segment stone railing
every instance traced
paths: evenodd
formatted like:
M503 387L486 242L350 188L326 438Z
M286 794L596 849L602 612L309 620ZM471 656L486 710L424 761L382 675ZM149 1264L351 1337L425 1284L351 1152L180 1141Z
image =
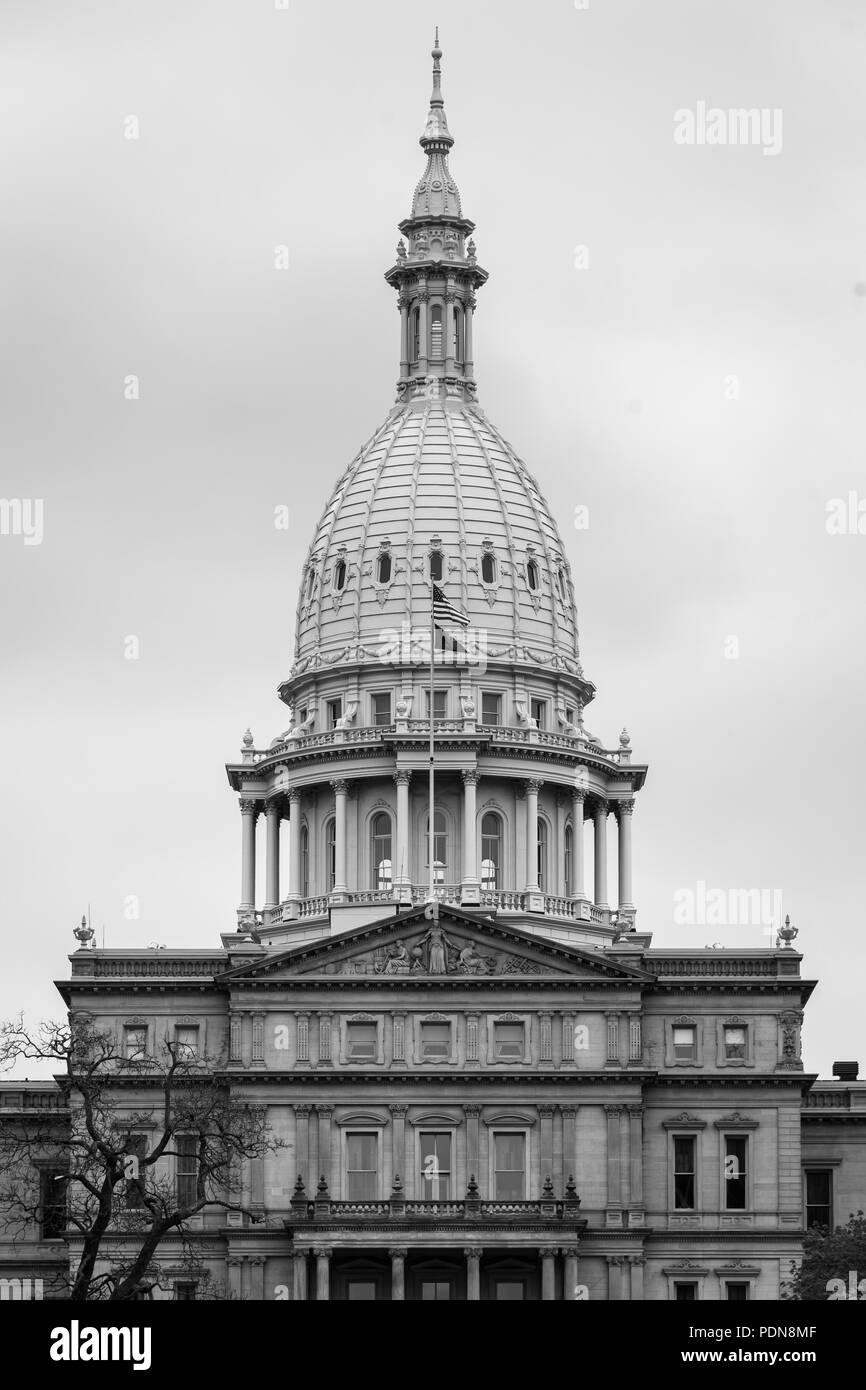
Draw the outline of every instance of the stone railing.
M776 958L730 957L720 952L706 957L677 958L673 957L661 958L649 955L646 960L646 968L659 976L710 977L726 976L739 977L774 977L777 973Z
M482 889L480 893L480 905L484 907L492 907L499 911L525 911L526 894L496 889Z
M213 976L227 969L227 959L223 954L199 958L184 956L173 958L169 952L154 953L152 957L130 954L130 958L116 957L104 957L100 951L87 951L76 955L72 962L72 976L85 975L89 977L126 978L147 978L199 976Z
M0 1087L0 1110L29 1111L63 1111L68 1108L60 1089L35 1090L12 1083L3 1083Z
M464 721L460 719L450 719L436 718L434 722L434 735L451 734L464 732ZM411 734L429 736L429 720L410 719L405 722L405 729Z
M460 884L435 884L434 889L434 896L436 901L441 902L454 906L459 906L462 898L462 888ZM427 901L429 894L429 884L412 884L411 889L412 905L418 905Z
M823 1090L814 1088L806 1094L804 1101L806 1108L819 1108L850 1109L850 1092L846 1090Z
M317 896L298 900L298 918L306 918L327 915L329 907L329 896Z
M292 1215L286 1223L311 1222L315 1224L328 1222L357 1221L437 1224L441 1222L465 1223L475 1221L493 1224L544 1224L554 1221L561 1223L580 1220L579 1199L527 1201L491 1201L476 1199L448 1201L414 1201L400 1197L383 1200L355 1201L309 1200L292 1202Z

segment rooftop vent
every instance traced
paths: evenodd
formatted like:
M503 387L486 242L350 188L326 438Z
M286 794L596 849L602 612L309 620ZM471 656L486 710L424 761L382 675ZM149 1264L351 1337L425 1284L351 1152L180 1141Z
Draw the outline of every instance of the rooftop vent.
M842 1081L855 1081L858 1079L859 1065L858 1061L837 1061L833 1063L832 1071L835 1078Z

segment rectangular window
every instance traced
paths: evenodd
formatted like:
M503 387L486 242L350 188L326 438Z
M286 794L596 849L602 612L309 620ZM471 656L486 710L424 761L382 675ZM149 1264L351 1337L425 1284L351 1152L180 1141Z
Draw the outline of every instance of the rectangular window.
M128 1136L125 1145L126 1160L124 1165L125 1179L123 1195L125 1207L130 1210L142 1209L145 1186L144 1173L141 1169L140 1165L148 1150L148 1140L145 1134L135 1133Z
M372 709L374 726L388 726L392 721L392 701L391 692L386 693L375 693L372 697Z
M347 1285L347 1301L376 1301L376 1283L373 1281L357 1280L350 1280Z
M332 730L336 728L339 721L342 717L342 699L328 700L326 707L328 728Z
M451 1195L451 1153L452 1143L450 1133L435 1132L419 1134L419 1145L421 1160L421 1190L422 1200L429 1201L448 1200Z
M747 1164L748 1140L746 1136L738 1135L727 1135L724 1142L725 1153L724 1168L725 1197L724 1205L727 1210L744 1210L747 1205Z
M546 727L546 717L547 705L546 701L538 699L531 699L530 704L530 709L531 717L536 723L538 729L543 731Z
M513 1201L525 1200L525 1135L517 1133L495 1133L494 1137L494 1196L496 1200Z
M451 1301L451 1285L449 1280L422 1280L421 1285L421 1301Z
M575 712L574 707L569 706L565 706L565 717L568 723L574 724L575 718Z
M378 1055L378 1044L377 1027L376 1023L360 1022L351 1022L347 1024L346 1045L347 1057L352 1060L375 1060Z
M433 694L434 700L434 719L443 719L447 717L447 700L448 692L445 690L434 690ZM429 720L430 712L430 693L428 689L426 693L426 716Z
M674 1208L681 1210L689 1210L695 1208L696 1138L692 1136L675 1136L673 1141L674 1187Z
M501 697L498 693L482 692L481 701L481 721L483 725L498 726L501 722Z
M41 1239L46 1240L56 1239L62 1235L66 1227L66 1206L67 1176L61 1169L47 1169L40 1172L40 1223Z
M422 1059L449 1059L451 1054L451 1024L446 1022L422 1022L420 1026L421 1054Z
M745 1026L726 1025L724 1029L724 1054L726 1060L744 1060L746 1056L746 1031Z
M696 1037L696 1028L693 1024L686 1026L674 1026L673 1031L673 1052L675 1061L695 1061L697 1056Z
M497 1279L496 1284L496 1301L524 1301L526 1296L523 1281Z
M697 1301L697 1283L692 1281L674 1281L674 1295L675 1301Z
M523 1060L525 1045L525 1028L523 1023L494 1022L494 1057L499 1060Z
M349 1133L346 1137L347 1167L347 1200L366 1201L375 1200L378 1195L378 1136L374 1133Z
M194 1206L198 1199L198 1165L197 1154L198 1140L196 1135L178 1135L176 1139L177 1150L176 1165L176 1190L178 1206L182 1208Z
M198 1025L178 1025L175 1030L175 1043L178 1060L193 1060L199 1056Z
M146 1056L147 1042L147 1027L143 1025L129 1025L124 1028L124 1053L127 1060L142 1060Z
M825 1226L832 1227L832 1170L806 1170L806 1227Z
M727 1281L725 1288L725 1297L727 1301L749 1301L749 1286L748 1282L736 1281Z
M174 1288L176 1301L195 1301L197 1296L197 1287L195 1282L176 1282Z

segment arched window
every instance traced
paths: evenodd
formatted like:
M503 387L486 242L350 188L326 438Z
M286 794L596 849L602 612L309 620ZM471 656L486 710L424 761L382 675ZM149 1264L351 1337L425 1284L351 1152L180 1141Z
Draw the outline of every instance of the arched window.
M443 571L443 554L441 550L432 550L429 556L430 576L433 581L438 582L442 581Z
M537 825L538 882L539 887L543 893L547 891L548 871L548 841L546 821L539 817Z
M567 897L574 896L574 829L570 824L565 827L564 848L564 860L565 892Z
M384 812L378 812L373 818L371 824L371 855L373 884L374 888L385 891L391 889L393 880L392 847L392 829L390 816Z
M444 812L437 810L434 814L434 832L433 836L434 846L434 883L442 884L446 881L447 859L447 825ZM430 841L429 816L425 820L425 866L429 875L429 845Z
M335 564L333 582L335 591L339 592L344 589L346 581L346 563L341 559Z
M330 892L334 888L336 881L336 824L333 818L326 823L325 834L325 857L326 891Z
M311 565L308 572L307 585L307 591L306 598L308 604L312 599L315 580L315 572Z
M487 889L495 889L500 886L502 833L502 822L499 814L488 812L482 817L481 830L481 887Z
M568 603L568 584L566 571L564 566L560 566L558 572L558 579L561 598L564 603Z
M391 556L386 550L379 554L377 561L376 576L377 583L381 585L387 584L391 581L392 565Z
M299 888L301 897L305 898L309 896L309 833L308 828L305 824L300 827L300 883Z
M420 307L415 307L412 312L411 317L410 344L411 362L417 363L419 359L420 347Z
M493 585L496 581L496 561L494 555L489 552L485 552L482 558L481 565L481 577L483 583Z
M462 307L456 304L453 309L452 330L452 355L457 363L464 363L464 319Z
M539 569L537 563L534 559L528 559L526 567L526 573L528 586L531 591L538 591L539 587Z
M441 361L443 354L443 328L442 309L441 305L433 305L431 309L430 341L431 347L431 361Z

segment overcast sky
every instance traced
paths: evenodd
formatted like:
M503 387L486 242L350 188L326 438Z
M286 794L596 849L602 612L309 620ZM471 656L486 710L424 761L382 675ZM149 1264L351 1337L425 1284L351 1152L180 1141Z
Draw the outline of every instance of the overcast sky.
M2 678L0 832L5 940L0 1016L59 1012L51 980L66 975L72 928L88 904L107 945L211 946L236 923L241 819L223 773L249 723L260 746L287 726L275 687L289 672L299 567L334 480L392 406L399 353L394 295L382 281L424 162L417 141L426 119L433 24L439 22L453 169L490 282L479 294L475 353L481 404L537 476L567 543L576 581L584 668L599 690L586 722L611 747L624 723L650 776L635 811L635 903L655 946L767 945L759 929L675 925L676 893L708 888L781 890L818 989L806 1013L806 1068L828 1074L834 1058L866 1058L863 1019L864 535L828 533L827 504L866 497L864 439L866 12L856 0L594 0L371 2L250 0L3 0L0 16L3 200L2 497L44 499L43 543L0 535ZM776 112L775 145L676 144L674 114L700 107ZM274 530L274 507L291 506L289 532ZM128 896L140 899L140 920L124 920ZM573 529L577 506L589 507L589 529ZM135 375L141 398L125 400L124 379ZM285 244L290 268L275 269L274 247Z

